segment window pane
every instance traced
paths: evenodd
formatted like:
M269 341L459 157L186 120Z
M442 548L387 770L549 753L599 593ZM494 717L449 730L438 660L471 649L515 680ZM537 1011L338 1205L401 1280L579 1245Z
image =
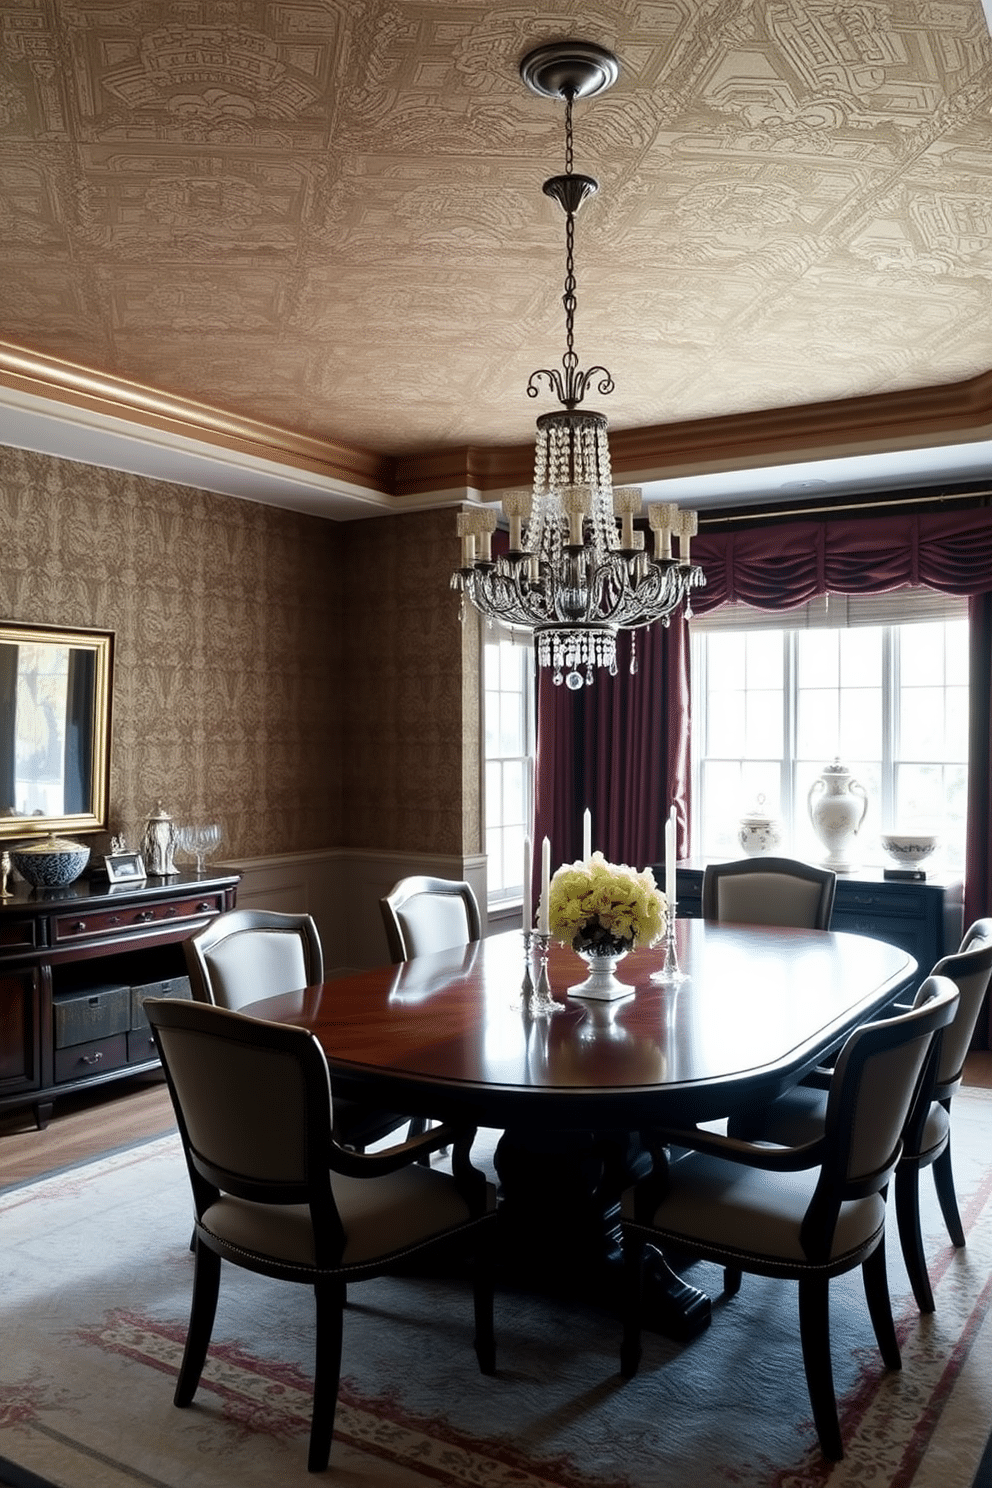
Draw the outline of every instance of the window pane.
M740 690L722 690L710 692L707 716L709 725L708 752L712 755L726 757L743 755L745 751L746 732L745 721L745 693Z
M506 761L503 766L502 793L502 818L505 826L523 826L525 819L524 777L525 769L523 760ZM522 849L522 830L521 832L521 853Z
M800 633L796 638L797 682L799 687L836 687L839 680L839 655L838 632L827 630L813 630Z
M832 757L839 753L839 739L838 694L832 690L819 690L803 689L797 695L797 756L801 759L817 759L823 756Z
M838 753L842 759L860 758L882 758L882 693L880 688L844 688L839 692L840 708L840 728Z
M846 688L862 686L879 687L882 679L882 657L883 631L882 627L858 627L838 632L840 647L840 685Z
M945 674L947 682L952 685L967 687L969 679L969 641L967 621L951 622L946 625L945 656Z
M748 692L746 699L746 755L751 758L780 754L782 749L783 713L783 696L781 690L762 689Z
M781 631L759 631L747 633L746 658L746 682L748 686L781 686L783 666L783 637Z

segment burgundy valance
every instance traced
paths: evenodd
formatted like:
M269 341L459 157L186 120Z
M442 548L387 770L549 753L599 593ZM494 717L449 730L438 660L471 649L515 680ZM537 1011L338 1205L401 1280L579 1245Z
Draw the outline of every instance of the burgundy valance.
M879 593L918 583L953 595L968 596L992 590L992 511L981 509L904 515L834 518L829 521L799 521L700 536L692 544L692 558L704 568L706 587L693 592L692 607L699 615L733 601L765 609L792 608L824 593L845 594Z

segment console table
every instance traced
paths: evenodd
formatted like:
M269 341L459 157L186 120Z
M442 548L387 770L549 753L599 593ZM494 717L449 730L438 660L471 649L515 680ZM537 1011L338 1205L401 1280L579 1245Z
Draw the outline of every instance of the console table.
M142 1005L145 996L190 995L181 943L214 916L235 906L238 875L210 871L203 875L182 873L137 884L112 884L98 880L81 880L65 888L37 889L17 884L13 897L0 901L0 1110L32 1106L39 1129L46 1125L58 1095L156 1067L158 1059Z
M913 956L920 968L914 987L925 978L939 958L957 950L963 931L963 884L960 879L935 873L922 881L886 879L881 868L868 868L837 875L835 899L830 929L868 935L898 946ZM680 917L700 918L704 862L687 861L677 864L676 880L677 912ZM652 865L657 882L664 884L664 864Z

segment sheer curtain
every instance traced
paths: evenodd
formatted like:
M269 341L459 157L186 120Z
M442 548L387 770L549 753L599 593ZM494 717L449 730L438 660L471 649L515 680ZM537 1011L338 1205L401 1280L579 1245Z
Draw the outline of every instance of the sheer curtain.
M982 509L775 522L728 533L701 534L693 543L693 556L706 574L706 587L693 593L693 607L699 614L734 600L768 610L789 609L822 594L879 593L914 583L970 598L971 731L969 761L969 835L965 905L966 923L992 911L992 746L990 742L990 700L992 696L992 512ZM632 677L627 668L629 637L624 636L617 678L598 675L594 685L574 693L554 685L546 671L539 676L535 809L535 838L550 837L554 864L580 855L582 811L592 812L593 844L613 859L641 865L663 858L664 820L671 802L679 809L679 856L687 850L690 730L688 652L683 621L637 633L638 672Z

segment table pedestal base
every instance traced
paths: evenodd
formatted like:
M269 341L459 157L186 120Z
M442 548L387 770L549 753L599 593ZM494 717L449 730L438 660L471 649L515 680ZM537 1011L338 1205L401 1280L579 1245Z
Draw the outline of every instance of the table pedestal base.
M620 1194L650 1170L651 1158L632 1133L538 1133L507 1131L496 1147L495 1164L500 1181L500 1263L505 1272L529 1287L588 1298L621 1312L623 1269ZM646 1254L643 1296L643 1326L682 1343L690 1340L710 1325L711 1306L709 1296L686 1283L670 1266L660 1251L650 1246Z

